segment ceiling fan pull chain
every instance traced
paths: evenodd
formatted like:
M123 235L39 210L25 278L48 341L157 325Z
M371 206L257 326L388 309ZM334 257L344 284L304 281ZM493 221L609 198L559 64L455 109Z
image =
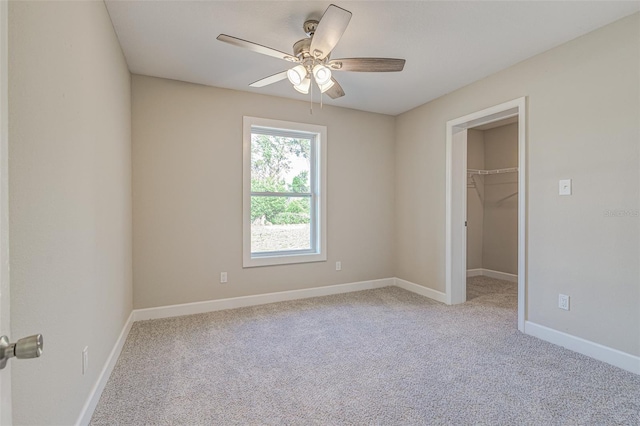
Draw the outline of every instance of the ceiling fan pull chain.
M310 115L314 114L313 113L313 84L311 84L310 87Z

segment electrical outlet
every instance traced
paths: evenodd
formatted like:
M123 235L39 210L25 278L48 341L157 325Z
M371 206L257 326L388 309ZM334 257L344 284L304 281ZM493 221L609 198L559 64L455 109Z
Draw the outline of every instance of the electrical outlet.
M341 261L337 261L336 264L336 271L341 271Z
M223 283L227 283L227 272L221 272L220 277L220 282Z
M89 353L88 351L89 349L87 345L83 350L82 353L82 374L85 375L88 370L89 364Z
M558 307L561 309L569 311L570 301L570 297L567 295L559 294L558 303Z

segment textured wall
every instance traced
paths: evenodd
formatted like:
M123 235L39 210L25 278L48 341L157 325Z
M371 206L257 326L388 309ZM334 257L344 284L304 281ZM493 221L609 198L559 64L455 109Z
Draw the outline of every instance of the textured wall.
M134 307L141 308L281 291L393 277L394 187L394 117L314 104L313 116L309 114L309 103L142 76L133 76L133 104ZM328 260L323 262L242 269L242 124L244 115L325 125L328 132ZM228 284L220 284L219 278L222 271L228 272ZM335 271L335 263L342 261L342 271Z
M640 228L637 216L606 216L607 211L637 211L639 207L640 182L638 178L640 125L640 14L635 14L514 66L399 116L396 123L396 276L443 292L445 288L445 129L447 121L522 96L527 96L528 226L527 320L633 354L640 355L640 284L639 258ZM573 178L573 196L559 197L558 179ZM557 308L558 293L570 295L572 304L569 313Z
M13 362L13 419L15 424L74 424L132 308L131 187L131 120L130 75L103 2L10 2L9 9L9 154L11 320L13 339L36 333L44 334L45 351L41 359ZM89 371L83 376L81 370L81 352L89 345Z

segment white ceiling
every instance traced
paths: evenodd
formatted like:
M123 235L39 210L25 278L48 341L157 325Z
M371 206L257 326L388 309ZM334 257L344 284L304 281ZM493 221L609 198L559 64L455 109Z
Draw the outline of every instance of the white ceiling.
M640 1L494 1L336 1L335 4L354 13L350 25L330 57L391 57L407 59L404 71L397 73L334 73L346 93L344 97L334 100L324 96L323 101L328 104L368 111L397 115L530 57L640 10ZM249 88L249 83L291 67L290 63L219 42L215 37L223 33L291 53L294 42L307 36L302 31L302 23L309 18L318 19L331 2L303 1L132 1L105 0L108 10L131 72L225 88L303 100L310 98L296 92L287 80L262 88Z

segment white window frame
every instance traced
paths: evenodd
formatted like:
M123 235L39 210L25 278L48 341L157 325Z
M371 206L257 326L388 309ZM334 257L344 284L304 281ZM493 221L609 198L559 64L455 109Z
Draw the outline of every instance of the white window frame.
M326 242L327 218L326 210L327 190L326 156L327 148L327 130L325 126L276 120L245 116L243 120L243 267L253 267L327 261L327 246ZM312 246L310 250L299 250L258 253L251 253L251 136L253 127L258 127L272 131L293 132L311 134L316 138L312 146L310 174L315 174L315 179L310 179L311 187L311 242Z

